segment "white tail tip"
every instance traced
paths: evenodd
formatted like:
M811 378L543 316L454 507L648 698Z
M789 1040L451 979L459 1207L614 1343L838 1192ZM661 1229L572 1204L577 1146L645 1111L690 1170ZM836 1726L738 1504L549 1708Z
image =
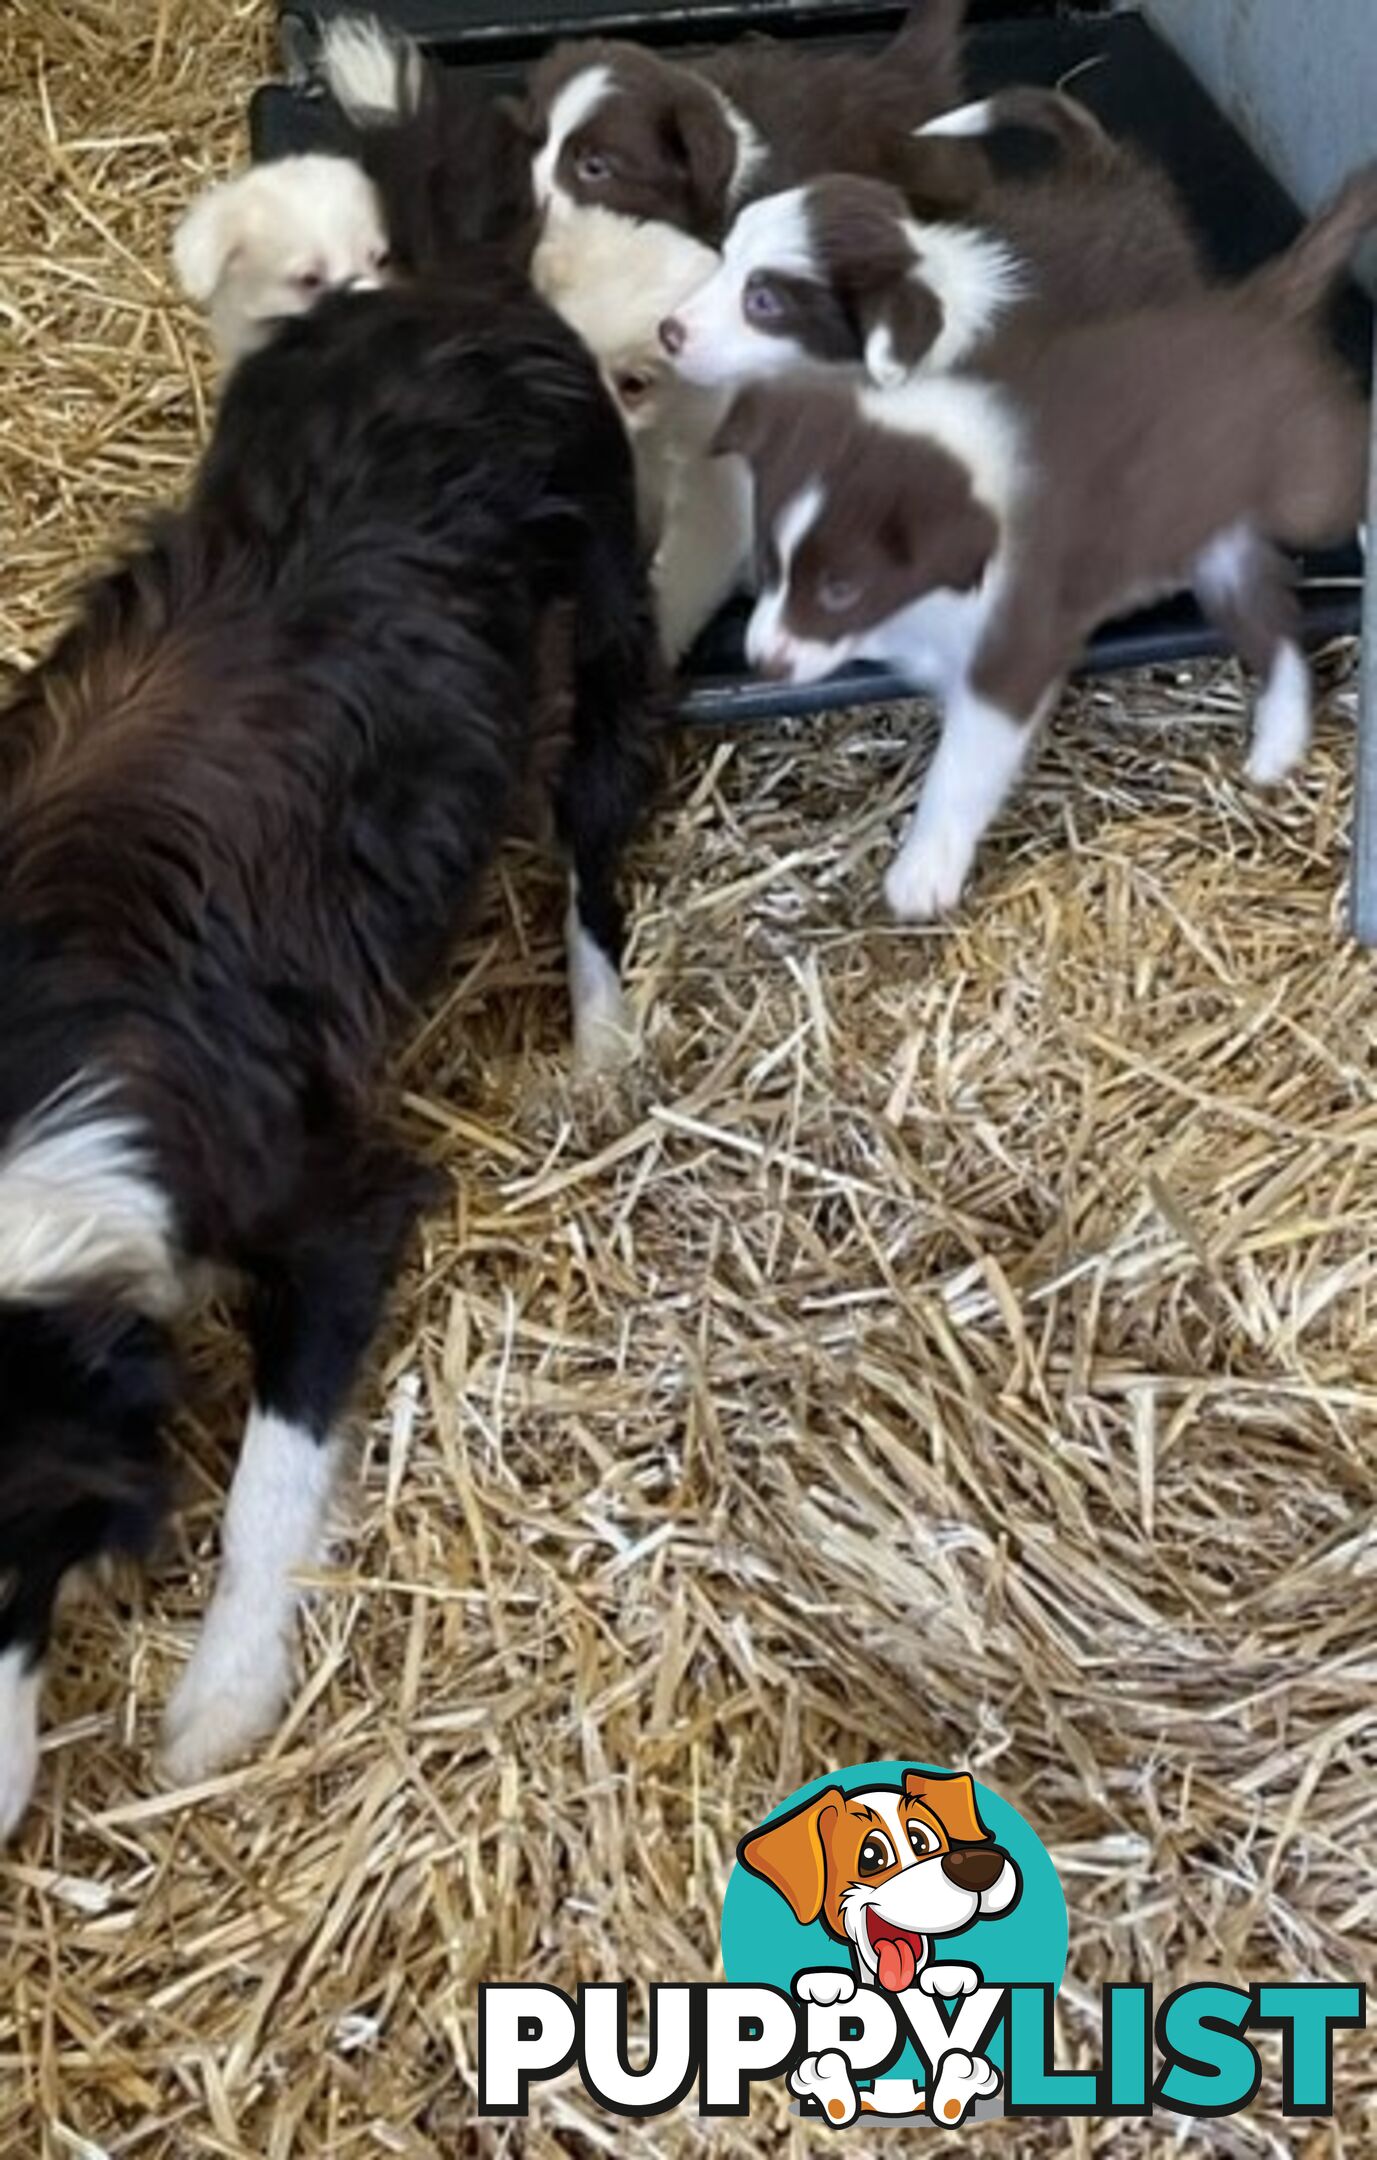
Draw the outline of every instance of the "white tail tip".
M418 47L408 38L387 28L373 16L357 15L340 17L327 26L321 46L320 73L333 98L349 118L361 122L413 111L419 101L423 62Z

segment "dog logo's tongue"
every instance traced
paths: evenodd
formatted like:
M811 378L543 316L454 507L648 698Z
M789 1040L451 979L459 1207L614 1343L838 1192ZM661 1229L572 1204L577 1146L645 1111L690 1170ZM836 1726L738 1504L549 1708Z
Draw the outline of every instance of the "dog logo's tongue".
M888 1923L872 1910L867 1916L871 1942L877 1957L877 1978L881 1988L890 1993L901 1993L912 1985L925 1951L923 1939Z
M904 1939L886 1939L879 1946L878 1976L881 1987L890 1993L901 1993L911 1986L916 1975L917 1963L911 1944Z

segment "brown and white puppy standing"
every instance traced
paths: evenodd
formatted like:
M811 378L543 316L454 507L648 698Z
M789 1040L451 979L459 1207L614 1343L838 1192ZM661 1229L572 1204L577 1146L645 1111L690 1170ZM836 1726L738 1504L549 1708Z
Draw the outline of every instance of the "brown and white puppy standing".
M751 580L752 538L750 480L741 459L713 454L713 440L727 409L728 393L699 387L675 375L657 333L663 316L712 272L716 253L677 227L590 207L569 206L548 220L531 263L534 286L579 334L597 359L631 438L643 532L655 551L653 571L663 652L676 664L721 605Z
M959 216L922 217L899 187L871 178L835 172L747 205L726 237L719 268L662 326L662 340L686 380L713 386L815 366L862 368L876 383L895 384L915 372L984 364L1004 335L1162 301L1199 288L1204 277L1183 212L1165 175L1135 151L1110 139L1087 109L1059 92L1017 88L937 120L922 134L993 135L1014 126L1050 137L1057 153L1051 170L1021 182L991 180Z
M1310 693L1289 581L1269 540L1301 549L1341 541L1362 516L1367 439L1366 407L1316 333L1313 318L1360 238L1377 219L1377 166L1359 174L1289 252L1241 287L1064 329L1024 348L999 374L922 378L892 391L829 383L754 385L742 392L719 440L752 463L763 555L762 590L747 636L752 664L792 681L814 680L857 658L887 662L944 701L943 729L911 827L885 881L888 900L900 918L928 919L958 902L982 837L1018 778L1032 738L1095 626L1147 599L1187 587L1262 680L1248 771L1260 783L1279 781L1306 751Z
M173 269L186 296L208 309L211 334L221 363L228 366L262 345L279 322L305 313L330 291L376 288L384 279L389 249L380 202L372 183L352 159L310 152L258 165L204 192L179 223L172 242Z
M965 0L919 0L890 44L878 53L818 54L782 43L753 38L686 64L617 40L583 40L558 45L533 69L520 115L533 149L532 173L538 207L560 201L589 204L676 224L711 243L719 242L741 204L823 171L883 172L892 144L960 98L960 33Z

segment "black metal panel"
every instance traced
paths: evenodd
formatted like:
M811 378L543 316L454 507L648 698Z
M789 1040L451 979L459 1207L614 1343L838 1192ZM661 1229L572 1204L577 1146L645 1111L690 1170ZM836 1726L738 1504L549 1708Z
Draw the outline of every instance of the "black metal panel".
M1288 244L1301 223L1295 206L1174 53L1135 16L1091 17L1025 9L1009 20L1009 0L991 0L1003 19L981 22L979 5L968 44L970 94L981 95L1005 82L1067 82L1112 131L1142 145L1174 176L1212 263L1230 277L1245 273ZM388 17L495 90L511 86L532 54L571 29L622 32L689 51L762 30L827 46L880 43L905 13L904 5L875 5L873 0L734 0L684 7L679 0L392 0ZM744 671L740 638L746 610L738 605L709 627L693 656L683 714L691 722L731 725L854 703L888 702L905 693L902 682L876 671L805 687L759 682ZM1219 651L1219 643L1189 598L1102 630L1087 654L1086 672L1171 662ZM1355 548L1302 564L1303 631L1310 642L1357 632L1361 609L1362 559ZM257 94L251 112L254 154L260 158L331 144L331 110L317 97L273 85ZM1335 308L1335 340L1358 371L1371 349L1371 312L1355 288L1348 288ZM353 11L346 0L322 0L313 17Z

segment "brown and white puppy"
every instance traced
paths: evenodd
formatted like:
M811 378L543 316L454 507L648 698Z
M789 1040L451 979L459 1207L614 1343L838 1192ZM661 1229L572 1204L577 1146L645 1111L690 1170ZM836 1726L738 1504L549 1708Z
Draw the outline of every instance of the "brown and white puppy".
M532 283L593 351L629 433L636 462L642 529L655 552L653 570L663 651L676 664L721 605L749 582L752 560L749 475L740 459L713 455L712 442L725 413L727 393L697 387L675 375L658 336L658 323L716 266L716 253L677 227L590 207L566 206L548 220L531 262Z
M854 659L885 660L944 701L943 731L911 827L885 881L888 900L900 918L928 919L958 902L982 836L1016 782L1033 735L1095 626L1137 604L1187 587L1262 680L1248 772L1258 783L1278 782L1306 751L1310 687L1288 578L1270 541L1302 549L1342 540L1362 514L1367 438L1365 405L1315 334L1312 315L1377 211L1377 166L1358 176L1290 252L1242 287L1064 329L1025 349L1000 375L921 378L892 391L843 384L753 385L741 393L719 441L753 465L763 585L747 638L753 664L796 682L815 679Z
M925 130L964 134L1019 125L1054 137L1058 155L1053 170L1021 183L990 181L966 214L937 220L917 216L899 188L874 179L833 173L746 206L728 233L717 272L662 326L662 340L687 380L715 384L789 372L803 365L862 367L875 383L895 384L916 371L982 364L1001 336L1165 300L1198 287L1203 279L1193 240L1167 180L1136 152L1112 142L1085 108L1061 93L1018 88L944 117Z
M934 1959L935 1943L1012 1909L1022 1891L1018 1868L984 1827L970 1776L909 1769L898 1787L878 1786L846 1792L835 1786L749 1835L738 1848L742 1864L777 1889L801 1924L817 1923L851 1951L853 1975L831 1968L800 1974L795 1985L804 2001L843 2004L855 1997L857 1982L902 1996L912 1989L947 2001L973 1992L983 1977L972 1964ZM997 2092L1000 2076L986 2060L956 2049L935 2066L930 2110L909 2079L878 2082L869 2103L858 2100L840 2057L805 2057L789 2080L795 2092L815 2098L834 2123L843 2125L861 2111L906 2115L925 2109L954 2126L978 2100Z
M359 166L349 159L315 152L264 163L204 192L178 225L172 243L173 268L187 297L208 308L211 333L220 362L228 366L262 345L280 321L306 313L329 291L375 288L383 281L388 255L388 240L376 191Z
M882 171L893 141L957 102L963 0L918 0L908 20L882 52L822 55L768 40L743 41L687 64L624 41L594 39L557 45L533 70L520 114L533 148L532 172L538 207L560 199L672 222L712 243L719 242L742 203L822 171Z

